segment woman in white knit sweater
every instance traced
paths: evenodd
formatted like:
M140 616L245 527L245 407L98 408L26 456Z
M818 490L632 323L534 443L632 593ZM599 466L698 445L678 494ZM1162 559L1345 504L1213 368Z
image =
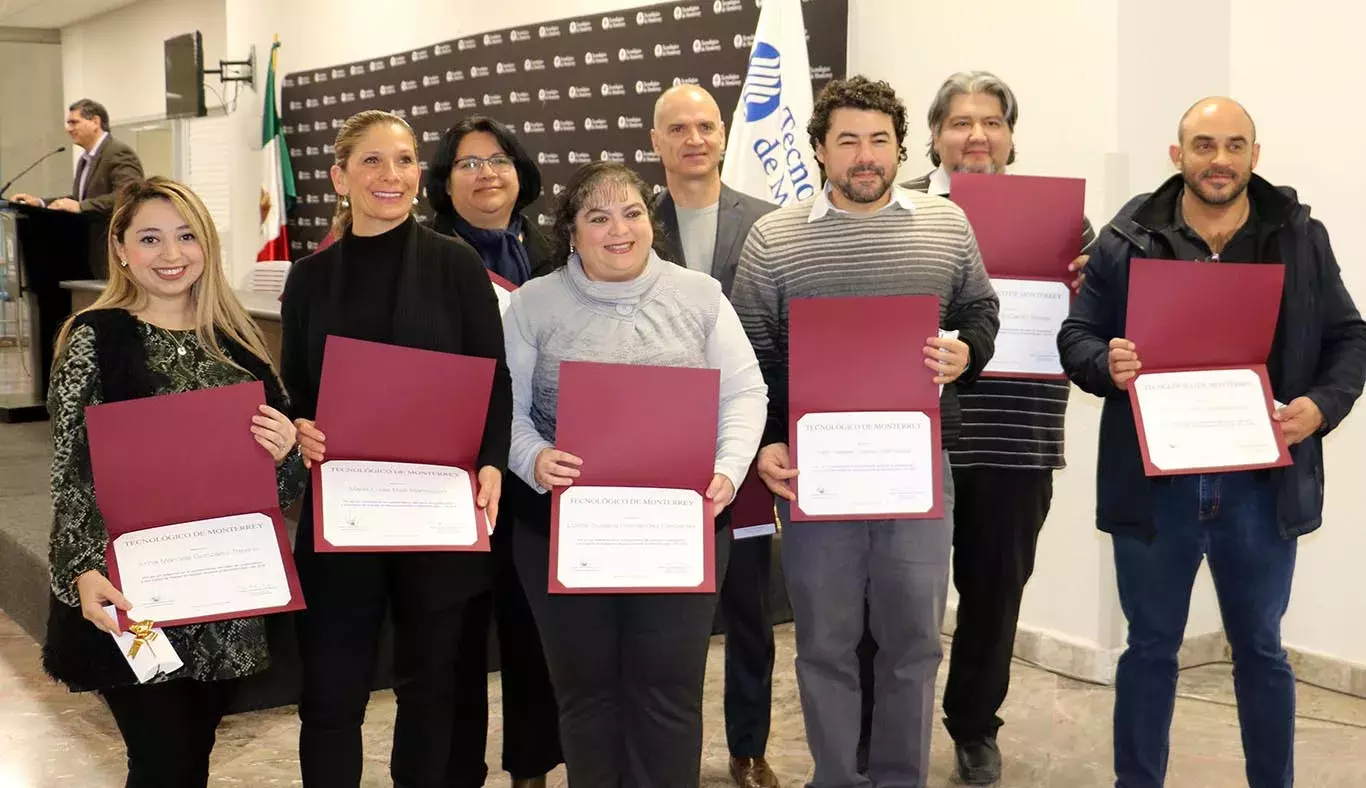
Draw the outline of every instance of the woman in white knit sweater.
M663 260L652 249L657 232L642 180L624 165L596 162L577 171L557 208L554 232L568 264L553 274L529 282L514 294L504 319L508 360L513 379L514 409L509 470L525 482L528 499L516 507L515 559L537 621L559 704L562 744L571 785L599 788L697 788L700 777L703 678L716 594L552 595L548 593L549 488L573 484L582 462L554 446L560 361L568 360L713 368L721 371L715 475L707 492L716 513L730 503L755 454L766 416L767 393L754 353L734 311L713 278ZM716 539L716 577L723 577L730 538L727 532Z

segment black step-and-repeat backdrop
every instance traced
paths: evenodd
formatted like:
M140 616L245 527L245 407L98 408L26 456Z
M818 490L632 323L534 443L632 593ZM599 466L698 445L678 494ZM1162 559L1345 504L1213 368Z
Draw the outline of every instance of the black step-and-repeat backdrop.
M417 132L424 167L443 131L465 115L483 113L512 126L542 168L544 192L529 211L543 225L548 223L548 201L558 195L573 170L588 161L617 160L634 166L649 183L663 184L663 172L648 140L654 102L664 89L683 82L699 84L713 93L728 125L739 97L759 12L757 0L715 0L711 2L671 2L597 16L572 18L482 33L376 59L291 73L283 77L282 118L300 199L289 222L291 256L296 259L316 249L330 225L336 201L328 175L336 132L345 118L364 109L387 109L403 116ZM813 87L817 92L828 80L845 75L848 0L803 0Z

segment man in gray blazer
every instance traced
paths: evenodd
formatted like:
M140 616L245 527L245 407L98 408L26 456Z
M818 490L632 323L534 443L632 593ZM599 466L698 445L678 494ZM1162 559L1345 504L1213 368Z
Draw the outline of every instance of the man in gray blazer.
M666 229L667 260L709 274L719 281L725 295L729 297L742 247L754 221L777 206L730 189L721 182L720 166L727 133L718 105L707 90L683 83L662 93L655 106L651 142L666 171L667 191L660 195L656 210ZM772 535L734 541L721 591L720 606L725 624L725 714L731 773L739 788L778 788L778 781L765 759L771 712L771 685L774 656L770 588Z

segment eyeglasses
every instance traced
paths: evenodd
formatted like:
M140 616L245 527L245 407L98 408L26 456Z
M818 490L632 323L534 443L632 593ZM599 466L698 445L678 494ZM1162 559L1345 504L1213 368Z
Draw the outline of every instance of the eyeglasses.
M506 172L514 168L515 164L512 158L504 154L499 154L486 158L472 156L464 157L454 162L454 170L463 173L472 174L482 169L485 164L489 165L495 172Z

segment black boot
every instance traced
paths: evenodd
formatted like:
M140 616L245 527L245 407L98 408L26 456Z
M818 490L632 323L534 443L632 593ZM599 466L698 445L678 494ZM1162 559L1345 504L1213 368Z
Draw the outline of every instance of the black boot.
M1000 754L995 737L991 736L978 740L955 744L958 775L961 781L968 785L993 785L1000 780L1002 767Z

